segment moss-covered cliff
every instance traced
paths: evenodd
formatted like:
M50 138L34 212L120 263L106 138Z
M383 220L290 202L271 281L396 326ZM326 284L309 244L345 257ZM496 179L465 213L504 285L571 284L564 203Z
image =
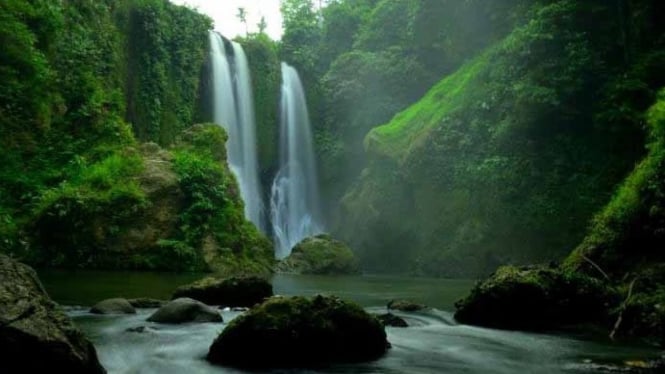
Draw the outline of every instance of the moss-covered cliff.
M201 84L211 20L195 11L163 0L82 1L10 0L0 4L0 39L3 47L0 53L0 144L3 150L0 156L0 250L34 264L49 266L178 270L267 271L271 265L270 242L245 220L236 182L226 166L223 130L213 125L190 127L199 116Z
M658 26L658 4L649 0L636 2L627 10L599 1L581 3L565 0L534 3L524 23L515 28L508 37L490 47L432 88L420 101L394 117L389 123L373 129L364 140L370 163L344 198L340 234L360 251L364 265L376 270L405 271L444 276L457 276L487 273L500 264L562 259L584 236L586 222L609 200L613 190L644 154L643 112L651 103L664 77L657 67L662 63L662 27ZM630 35L622 44L615 41L622 35Z

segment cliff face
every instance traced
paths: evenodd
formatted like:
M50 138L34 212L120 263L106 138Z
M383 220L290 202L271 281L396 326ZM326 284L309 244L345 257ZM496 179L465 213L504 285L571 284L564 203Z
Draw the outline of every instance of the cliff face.
M522 263L563 259L584 237L588 220L609 200L615 188L644 154L643 112L653 103L657 91L664 82L656 67L662 60L662 28L656 25L658 3L647 1L634 2L623 10L601 2L552 1L534 4L527 21L515 28L508 37L490 47L433 87L419 102L395 116L388 124L374 128L364 140L370 162L342 201L343 213L338 233L358 250L365 266L381 271L405 271L438 276L463 276L485 274L504 263ZM608 30L633 36L621 46Z
M94 268L127 268L177 270L213 270L236 271L244 264L249 270L266 271L271 266L270 243L243 218L242 207L235 180L225 164L225 133L215 125L191 127L195 120L203 116L200 95L211 20L193 10L162 0L137 1L124 0L87 2L11 1L3 11L0 34L3 45L0 79L5 83L0 89L0 121L2 153L0 157L0 250L39 265Z

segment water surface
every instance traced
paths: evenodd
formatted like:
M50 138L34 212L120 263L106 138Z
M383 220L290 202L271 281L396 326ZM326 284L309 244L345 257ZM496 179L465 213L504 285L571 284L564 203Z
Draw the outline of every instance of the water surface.
M371 363L335 366L320 372L331 373L586 373L599 373L599 365L657 357L658 351L645 347L619 345L603 341L583 340L565 336L494 330L456 324L451 314L453 302L467 292L474 282L466 280L421 279L378 276L323 277L309 276L277 275L272 279L276 294L293 295L334 294L356 301L374 313L384 312L388 300L405 298L430 305L436 309L421 313L396 313L406 319L410 328L386 328L392 348L384 357ZM222 310L225 322L221 324L160 325L144 321L155 310L145 309L132 316L99 316L88 314L87 308L73 307L67 311L94 342L103 365L112 373L240 373L234 369L209 365L204 359L210 344L227 323L240 313ZM175 287L201 277L196 274L183 275L152 273L92 272L52 272L40 274L47 289L58 302L72 305L88 305L103 298L116 296L168 298ZM130 332L126 329L145 325L146 331L142 333Z

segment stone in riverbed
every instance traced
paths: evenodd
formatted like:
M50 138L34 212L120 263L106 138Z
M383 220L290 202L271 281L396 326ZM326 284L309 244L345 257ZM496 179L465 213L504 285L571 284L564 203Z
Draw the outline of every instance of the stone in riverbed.
M358 261L353 252L345 243L334 239L329 234L322 234L306 238L295 246L288 257L278 263L277 267L277 271L285 273L308 274L357 274L359 271Z
M425 305L405 300L391 300L387 305L387 309L392 310L397 310L405 312L415 312L424 310L429 308Z
M164 305L167 301L149 298L135 298L126 300L135 308L139 309L154 308L158 308Z
M40 283L34 270L3 255L0 255L0 355L0 373L54 373L93 374L106 372L98 361L95 349L82 333L62 311L59 306L50 299Z
M383 325L373 316L364 311L360 306L334 297L316 296L312 298L298 297L273 297L233 320L211 345L207 358L211 363L250 369L289 368L317 368L330 364L368 361L376 359L383 355L389 347Z
M457 302L455 317L459 322L495 328L529 330L550 329L578 324L593 323L609 324L607 312L611 305L619 305L616 292L599 280L585 275L560 269L555 267L533 266L525 267L505 266L500 268L487 279L477 284L467 297Z
M391 313L385 313L383 314L376 314L375 316L379 321L383 323L384 326L399 327L408 327L408 323L402 318Z
M90 313L97 314L135 314L136 312L135 308L133 307L127 299L121 298L113 298L101 301L96 304L90 309Z
M173 324L177 324L191 322L223 322L223 319L217 309L204 304L199 301L188 298L178 298L167 303L150 316L147 320L151 322Z
M200 280L191 284L179 287L174 293L173 298L188 297L210 305L219 305L231 307L250 307L273 295L272 285L266 279L256 276L237 276L224 279L209 277Z

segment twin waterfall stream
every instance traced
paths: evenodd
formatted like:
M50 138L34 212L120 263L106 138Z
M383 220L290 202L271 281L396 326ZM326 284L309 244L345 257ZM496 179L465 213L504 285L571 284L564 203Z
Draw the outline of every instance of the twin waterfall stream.
M264 200L264 190L260 183L257 147L256 125L249 67L245 53L238 43L226 40L217 33L210 33L213 91L213 121L224 128L228 134L227 149L229 165L237 180L245 207L245 216L262 231L274 239L276 258L281 259L289 255L293 246L304 238L321 232L318 184L310 123L304 91L297 72L294 68L283 62L281 66L282 78L280 112L279 166L270 190L270 211L266 212Z

